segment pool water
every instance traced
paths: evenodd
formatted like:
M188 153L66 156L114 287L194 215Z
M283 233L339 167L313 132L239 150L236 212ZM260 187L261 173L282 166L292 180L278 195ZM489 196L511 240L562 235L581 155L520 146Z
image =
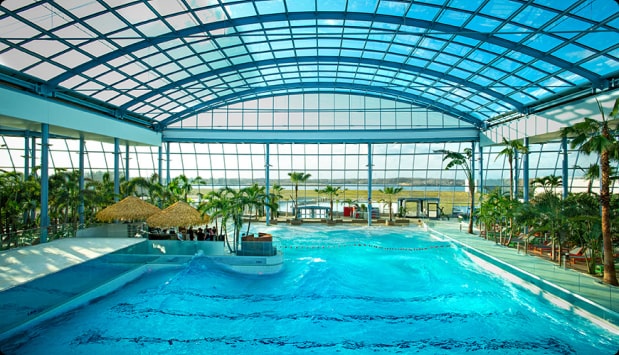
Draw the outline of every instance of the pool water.
M417 228L352 227L345 230L312 225L292 228L273 226L267 228L279 241L278 249L284 251L284 268L280 274L249 276L226 271L204 256L196 255L191 262L181 267L155 270L87 306L35 326L12 339L0 349L6 354L138 354L204 354L387 353L411 353L430 354L471 352L485 354L614 354L619 348L619 337L583 318L549 304L543 298L482 269L451 243L418 232Z

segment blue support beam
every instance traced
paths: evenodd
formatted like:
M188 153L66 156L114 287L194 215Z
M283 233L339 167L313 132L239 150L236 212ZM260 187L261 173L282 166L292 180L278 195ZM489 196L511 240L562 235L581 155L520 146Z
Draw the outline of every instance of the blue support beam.
M119 179L120 167L119 161L121 152L120 151L120 141L118 138L114 138L114 169L113 173L114 179L114 201L118 201L120 193L120 183Z
M41 168L40 172L41 176L41 196L40 227L40 237L41 243L46 243L48 239L48 227L50 226L49 213L49 135L49 125L44 123L41 126Z
M437 128L433 129L411 129L389 130L330 130L326 131L316 130L307 131L293 130L219 130L197 129L168 129L163 132L163 140L167 143L171 142L220 143L393 143L450 142L467 142L479 140L480 130L473 128Z
M368 222L368 226L372 226L372 172L373 168L372 155L372 145L373 144L369 143L367 144L368 150L367 154L368 158L368 166L367 164L368 172L368 214L367 218Z

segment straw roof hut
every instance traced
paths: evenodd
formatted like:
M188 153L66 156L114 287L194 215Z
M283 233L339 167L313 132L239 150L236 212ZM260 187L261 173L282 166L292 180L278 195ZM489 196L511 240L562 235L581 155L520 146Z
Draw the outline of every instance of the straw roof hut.
M204 224L209 222L209 216L206 215L203 217L198 210L183 201L179 201L159 212L149 217L145 222L151 227L163 228L178 227L184 227Z
M114 204L107 207L96 214L97 219L103 222L110 222L116 220L127 221L131 222L136 221L143 221L152 215L161 211L159 208L135 196L129 196Z

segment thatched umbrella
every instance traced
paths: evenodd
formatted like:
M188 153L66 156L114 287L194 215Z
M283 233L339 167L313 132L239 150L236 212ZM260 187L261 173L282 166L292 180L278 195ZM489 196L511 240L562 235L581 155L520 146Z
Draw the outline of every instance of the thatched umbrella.
M115 220L128 221L130 222L135 221L143 221L152 215L161 211L159 208L135 196L129 196L114 204L107 207L96 214L97 219L103 222L110 222Z
M206 215L203 217L198 210L183 201L179 201L159 212L149 217L146 222L150 227L163 228L163 229L173 227L184 227L204 224L209 222L209 216Z

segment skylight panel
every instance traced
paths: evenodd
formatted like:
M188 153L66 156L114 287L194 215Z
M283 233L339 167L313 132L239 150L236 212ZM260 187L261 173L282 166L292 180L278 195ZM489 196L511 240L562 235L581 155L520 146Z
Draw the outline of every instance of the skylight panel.
M480 63L479 63L466 59L462 60L458 63L458 70L465 70L471 72L476 72L482 68L484 66Z
M505 24L496 34L497 37L500 37L516 43L522 40L533 33L532 29L528 29L523 27L510 24Z
M65 44L58 41L30 41L23 44L22 47L40 55L43 57L51 57L56 54L64 51L68 48Z
M26 74L28 74L40 78L44 80L49 80L63 73L64 73L64 69L61 68L51 63L47 62L42 62L27 70L26 69Z
M137 24L152 20L156 18L156 16L145 3L141 2L137 2L132 5L119 8L116 9L121 18L128 22L133 24Z
M387 54L384 56L384 60L391 62L399 63L403 63L406 61L408 57L404 56L397 55L393 54Z
M269 1L259 1L255 3L258 10L259 14L263 15L268 14L275 14L284 13L286 9L282 0L271 0Z
M316 11L315 2L316 1L308 1L290 0L286 0L286 6L289 12L311 12Z
M423 68L429 63L429 60L422 59L420 58L412 57L407 60L406 64Z
M254 61L257 61L270 60L274 58L271 52L264 52L258 53L251 51L250 50L251 55L254 59Z
M419 18L423 20L429 21L433 21L437 15L440 9L439 7L423 5L416 2L411 5L409 10L406 16L413 18Z
M218 69L226 67L230 65L230 62L226 59L223 60L215 61L214 62L208 61L208 64L214 69Z
M374 13L378 4L379 0L367 0L365 1L348 1L348 6L347 11L350 12L357 12Z
M465 25L465 28L474 31L482 33L490 33L496 30L500 26L502 22L497 19L490 18L482 15L478 15L473 17L471 21Z
M38 62L40 59L33 56L23 51L15 49L13 49L0 54L0 64L11 68L20 71L25 68Z
M280 50L275 52L274 53L275 57L278 58L284 58L293 57L295 56L295 52L292 50Z
M410 3L406 2L385 1L381 1L375 13L396 16L404 16L410 5Z
M459 57L450 55L448 54L440 53L435 57L435 61L445 64L449 65L453 65L457 63L460 59Z
M599 56L585 62L581 65L589 70L599 74L604 75L615 72L619 70L619 61L616 60L607 56Z
M346 5L347 1L345 0L316 0L318 9L316 10L321 11L345 11L346 9ZM299 1L297 0L291 0L294 1Z
M256 16L257 14L253 5L253 2L245 2L239 3L234 4L226 5L224 7L231 18L240 18L247 17Z
M443 73L448 72L451 67L450 66L441 64L437 62L432 62L428 65L428 69L434 70L438 72L442 72Z
M298 56L309 56L314 57L312 56L317 56L317 49L315 48L311 48L309 49L304 49L296 50L297 57Z
M62 26L69 22L70 18L56 8L53 3L47 3L37 6L30 7L23 11L20 11L18 14L27 20L48 31L53 30L54 28Z
M95 17L84 20L88 25L93 27L94 29L103 34L108 34L122 29L126 27L126 24L116 16L109 12L105 12L100 15Z
M546 74L540 71L539 71L532 67L528 66L524 66L519 70L514 72L521 77L525 78L529 81L534 82L536 82L543 79L546 75Z
M459 27L463 26L466 21L468 20L471 15L462 11L458 10L452 10L448 9L443 12L440 16L438 20L439 22Z
M570 43L559 49L554 52L553 54L558 57L572 63L574 62L578 62L582 60L586 59L594 55L595 53L581 46L574 44Z
M164 18L166 21L174 30L179 31L188 28L195 27L196 23L193 17L186 13L182 13L177 15ZM173 1L166 1L166 3L169 2L171 3Z
M230 58L230 61L235 65L243 64L244 63L252 62L252 57L248 54L246 55Z
M203 24L208 24L229 19L221 7L212 7L207 9L194 11L194 13L199 19Z
M85 63L93 59L92 58L83 54L78 51L69 51L53 58L54 61L68 68L74 68L81 64Z
M602 51L608 47L609 43L619 43L619 34L616 32L610 32L603 31L599 32L591 32L585 33L583 37L577 40L577 42L583 45L594 49L600 51Z

